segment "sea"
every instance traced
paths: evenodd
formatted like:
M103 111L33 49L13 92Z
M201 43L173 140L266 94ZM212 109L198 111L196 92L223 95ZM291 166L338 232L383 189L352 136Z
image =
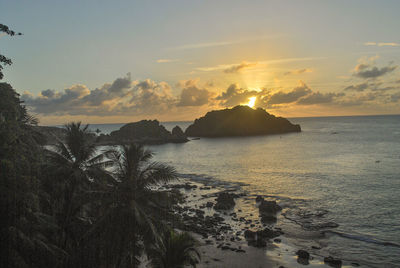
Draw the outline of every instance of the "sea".
M223 138L202 138L179 144L169 144L148 146L154 153L154 160L174 166L179 173L188 178L211 180L239 185L250 195L263 195L277 200L284 208L283 213L286 221L294 223L301 231L292 232L291 239L295 246L309 248L314 244L315 251L340 258L349 262L355 262L368 267L400 267L400 115L386 115L384 116L356 116L336 117L290 118L291 123L301 124L302 132L279 135ZM91 129L107 133L117 129L124 124L92 124ZM170 130L177 125L184 129L193 122L164 122L163 125Z

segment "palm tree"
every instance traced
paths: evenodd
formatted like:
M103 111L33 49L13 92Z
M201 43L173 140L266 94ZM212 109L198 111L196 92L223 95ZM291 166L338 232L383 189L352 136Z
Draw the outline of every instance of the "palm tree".
M97 243L100 247L99 254L102 258L102 265L106 267L135 267L140 263L139 258L145 248L159 240L158 231L168 217L168 209L175 200L173 195L169 192L156 190L158 186L177 178L176 171L172 167L156 162L150 162L153 154L141 145L131 144L122 147L118 150L111 150L106 153L107 157L114 163L114 179L109 181L103 188L101 216L90 233L91 237L98 238Z
M197 242L188 232L178 233L172 230L167 230L164 234L161 243L156 244L149 253L153 266L159 268L180 268L189 265L196 268L196 265L199 261L200 255L196 248L195 249Z
M54 215L61 230L58 240L59 246L68 252L76 251L78 247L79 241L85 231L85 227L90 225L89 210L85 209L90 200L91 195L87 192L101 179L108 175L103 169L111 162L104 160L104 154L99 154L93 141L93 137L88 129L88 125L82 126L80 122L65 125L66 132L65 137L65 143L60 141L51 150L47 150L47 164L46 169L50 175L43 182L43 186L47 195L46 201L50 212Z

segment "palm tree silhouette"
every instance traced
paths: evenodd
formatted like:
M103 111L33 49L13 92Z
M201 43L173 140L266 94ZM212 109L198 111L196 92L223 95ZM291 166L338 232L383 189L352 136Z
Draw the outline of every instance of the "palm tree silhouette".
M200 255L196 248L195 249L197 242L188 232L178 233L172 230L167 230L164 234L161 243L156 244L149 253L151 260L153 266L159 268L180 268L189 265L196 268L196 264L199 263Z
M88 192L102 178L108 174L103 169L111 162L104 159L104 154L98 152L88 129L88 125L82 126L80 122L65 124L66 133L65 138L65 142L58 142L51 150L46 150L47 164L46 168L49 172L49 176L43 183L47 195L48 206L56 218L61 231L59 234L58 241L59 246L68 252L76 250L79 240L82 235L78 233L83 231L80 225L86 226L89 220L87 216L88 211L85 206L91 201Z
M151 244L158 243L160 239L159 231L165 223L169 214L168 210L175 200L175 196L169 192L156 190L158 186L177 178L175 168L156 162L150 162L153 154L141 145L131 144L117 149L106 151L106 155L114 164L113 173L115 177L103 185L101 203L101 216L94 226L90 233L90 237L97 237L100 248L102 263L106 267L135 267L140 263L139 258L145 248L149 248Z

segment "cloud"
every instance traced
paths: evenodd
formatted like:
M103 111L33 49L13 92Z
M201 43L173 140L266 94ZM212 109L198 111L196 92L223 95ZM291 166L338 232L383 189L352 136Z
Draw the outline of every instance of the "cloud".
M343 89L345 90L352 91L356 91L360 92L363 91L369 87L369 84L366 82L363 83L359 83L361 84L347 86L347 87Z
M296 75L306 73L310 73L314 70L307 68L303 68L305 69L298 69L289 71L284 73L283 75Z
M158 63L167 63L176 62L179 60L175 59L159 59L155 61Z
M384 46L399 47L400 45L400 43L392 42L367 42L363 44L366 46L373 46L384 47Z
M238 39L234 40L221 41L203 42L183 45L172 48L173 49L185 50L188 49L197 49L215 47L226 46L244 43L253 41L257 41L270 39L279 38L285 36L282 34L277 34L279 35L262 36L258 36L250 37L239 40Z
M182 89L177 106L201 106L209 103L213 95L210 91L204 88L200 88L198 85L198 80L185 80L179 82L179 87L183 88Z
M250 97L256 97L256 101L255 106L271 109L280 108L290 105L309 105L333 103L339 98L340 98L346 95L343 93L335 93L331 92L325 93L314 91L303 82L300 81L298 86L288 91L282 91L272 92L272 90L264 89L257 91L240 88L237 84L232 84L215 99L220 101L220 106L230 107L247 103Z
M399 92L392 94L390 97L390 102L395 103L399 102L400 100L400 92Z
M214 99L220 101L220 105L226 107L230 107L238 105L245 103L247 103L249 98L252 97L257 97L258 100L266 94L265 90L260 91L250 90L244 89L239 87L238 84L231 84L227 89Z
M373 79L380 77L392 72L397 69L397 65L388 64L390 65L382 67L381 68L374 66L373 67L373 63L361 63L356 66L354 70L353 75L364 79L372 78Z
M90 90L84 85L74 85L62 91L58 92L54 90L44 90L36 97L28 92L24 93L21 97L32 111L40 114L53 115L93 115L98 116L144 114L154 114L167 111L170 107L175 105L176 99L171 93L171 88L167 83L163 82L157 83L149 79L142 81L132 81L129 75L124 78L118 78L111 83L105 83L102 87Z
M291 90L292 91L286 92L280 91L271 95L268 100L267 102L269 105L278 104L282 104L295 102L300 99L300 98L309 94L312 92L311 90L304 82L300 81L300 85Z
M258 63L253 63L243 62L240 64L234 65L224 70L225 73L237 73L244 70L244 69L248 69L257 66Z
M336 101L337 105L344 107L355 106L359 106L364 105L370 103L374 103L375 105L379 104L378 100L381 99L381 104L385 102L384 100L387 96L381 92L368 92L366 93L361 93L353 94L341 99Z
M335 98L344 96L346 94L342 93L326 93L314 92L298 100L297 104L304 105L311 105L320 104L333 103L335 99Z
M283 58L271 60L258 61L257 64L259 66L271 64L277 64L293 62L309 61L326 59L326 57L301 57L297 58ZM242 63L235 63L233 64L220 64L215 66L201 67L196 68L196 70L205 72L218 71L225 70L241 64Z

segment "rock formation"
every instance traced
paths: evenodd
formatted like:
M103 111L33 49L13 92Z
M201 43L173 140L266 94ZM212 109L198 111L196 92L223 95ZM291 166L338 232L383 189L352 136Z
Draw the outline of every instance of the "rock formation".
M300 126L290 123L287 119L280 117L276 117L270 114L261 108L253 109L247 106L236 106L235 108L208 112L205 116L195 120L193 124L188 127L185 132L186 135L192 137L217 137L240 136L266 135L271 134L280 134L294 132L300 132L301 130Z

